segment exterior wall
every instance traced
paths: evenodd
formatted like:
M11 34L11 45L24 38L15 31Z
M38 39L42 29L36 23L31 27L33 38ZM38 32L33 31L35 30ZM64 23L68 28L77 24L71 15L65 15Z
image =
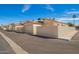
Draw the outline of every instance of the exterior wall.
M56 26L41 26L43 27L38 27L37 30L37 35L39 36L50 37L54 38L58 38L58 27Z
M63 26L62 27L58 27L58 37L64 39L71 40L71 38L75 35L77 31L76 31L75 27L71 27Z
M2 31L3 30L7 30L7 27L5 26L1 26Z
M7 28L7 30L11 31L15 29L15 25L8 25Z
M37 28L43 26L39 24L33 24L33 35L37 35L38 33L37 32Z
M12 25L9 25L8 28L8 30L12 30Z
M32 34L33 34L33 25L25 25L24 28L25 33Z
M14 31L19 32L24 32L24 26L22 25L17 25L16 24L15 29Z

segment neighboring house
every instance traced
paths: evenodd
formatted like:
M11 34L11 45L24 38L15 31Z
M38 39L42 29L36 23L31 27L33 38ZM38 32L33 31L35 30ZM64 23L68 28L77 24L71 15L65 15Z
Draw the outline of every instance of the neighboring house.
M34 30L33 32L33 22L29 22L31 21L27 22L26 22L22 24L15 24L15 30L13 31L20 32L24 32L30 34L34 35L33 34Z
M26 33L34 35L36 34L36 29L37 31L36 26L40 24L36 21L31 21L33 22L28 22L24 23L25 34Z
M7 26L1 26L2 31L3 30L7 30Z
M19 32L24 32L24 24L15 24L15 28L14 31Z
M15 27L15 24L10 24L8 25L7 26L7 30L10 31L14 31Z

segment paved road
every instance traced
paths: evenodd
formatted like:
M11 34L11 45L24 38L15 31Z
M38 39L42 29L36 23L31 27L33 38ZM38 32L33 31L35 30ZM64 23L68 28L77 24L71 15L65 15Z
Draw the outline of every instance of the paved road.
M79 30L74 37L73 36L72 40L79 40Z
M10 46L4 39L0 34L0 54L13 54L14 52Z
M27 54L29 52L27 52L17 44L10 38L5 35L4 33L0 32L0 35L3 37L3 41L4 39L7 43L5 44L9 44L9 45L13 50L16 54Z
M76 53L79 54L79 41L78 40L77 41L76 40L72 40L72 41L65 41L65 40L60 40L60 39L49 39L49 38L41 38L41 37L32 36L27 34L23 34L23 33L15 33L15 32L0 31L3 32L6 35L11 38L13 41L16 42L19 46L21 46L25 51L28 51L29 53L33 53L33 54L41 54L41 53L44 54L45 53L45 54L48 54L49 53L50 54L51 53L51 54L56 54L56 53L59 54L59 53L64 54L67 53L67 54L73 54ZM78 36L78 35L77 35ZM76 38L76 37L75 38ZM78 38L79 38L79 37Z

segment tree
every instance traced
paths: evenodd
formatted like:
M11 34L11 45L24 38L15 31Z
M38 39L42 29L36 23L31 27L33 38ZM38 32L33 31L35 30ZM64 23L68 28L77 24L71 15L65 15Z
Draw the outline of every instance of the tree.
M70 26L74 26L74 24L70 23L66 23Z
M38 18L38 21L41 21L41 18Z
M40 19L42 18L38 18L38 22L43 24L44 22Z

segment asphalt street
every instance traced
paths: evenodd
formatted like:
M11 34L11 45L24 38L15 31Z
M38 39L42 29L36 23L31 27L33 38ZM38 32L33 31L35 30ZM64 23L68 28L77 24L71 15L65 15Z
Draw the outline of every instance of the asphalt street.
M15 52L13 50L10 46L4 39L0 34L0 54L13 54Z
M79 32L73 37L71 41L69 41L58 39L48 38L33 36L26 33L20 33L12 32L4 31L0 31L10 38L12 39L10 40L12 40L19 45L19 46L30 54L79 54L79 33L78 35Z

